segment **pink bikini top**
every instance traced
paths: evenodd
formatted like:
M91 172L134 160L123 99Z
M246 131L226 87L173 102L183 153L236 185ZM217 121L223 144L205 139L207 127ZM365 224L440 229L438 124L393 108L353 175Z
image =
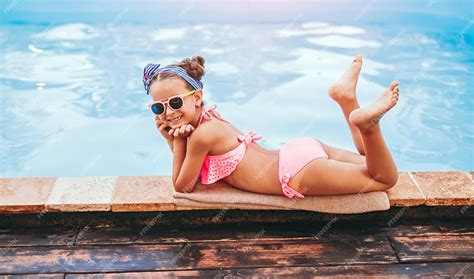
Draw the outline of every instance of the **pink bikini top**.
M238 135L238 140L242 142L241 144L234 149L220 155L206 155L203 165L200 172L201 180L201 184L211 184L231 174L242 160L246 151L246 146L254 140L258 140L262 138L262 136L257 136L255 132L251 131L243 135ZM203 111L200 117L199 124L205 119L210 119L214 116L219 119L228 123L230 122L222 118L215 110L218 106L215 104L208 108L203 108Z

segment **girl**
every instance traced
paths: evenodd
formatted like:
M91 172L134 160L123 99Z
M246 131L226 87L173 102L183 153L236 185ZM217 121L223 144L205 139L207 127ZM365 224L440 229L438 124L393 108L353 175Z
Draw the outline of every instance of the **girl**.
M148 105L155 115L157 127L168 143L173 153L173 168L172 179L175 190L179 192L191 192L200 176L202 184L209 184L221 180L240 189L257 193L283 195L289 198L297 197L302 198L306 195L330 195L358 193L380 190L386 190L395 185L398 179L397 167L384 141L379 123L380 118L397 103L399 94L399 82L393 81L377 100L367 107L360 108L356 96L356 86L362 64L362 56L358 55L340 79L331 86L328 93L340 106L350 129L355 146L360 154L330 146L312 137L302 137L293 139L284 144L280 150L266 150L254 141L263 138L252 131L244 134L216 111L217 105L205 107L203 99L203 85L200 80L204 73L204 58L200 56L184 59L179 63L162 67L158 64L148 64L144 69L143 81L147 92L155 100Z

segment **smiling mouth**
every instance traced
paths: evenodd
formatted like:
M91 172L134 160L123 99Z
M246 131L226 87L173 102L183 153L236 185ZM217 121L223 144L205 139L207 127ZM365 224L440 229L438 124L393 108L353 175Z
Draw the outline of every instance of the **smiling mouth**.
M180 120L181 120L182 116L181 116L174 118L166 120L169 122L176 122Z

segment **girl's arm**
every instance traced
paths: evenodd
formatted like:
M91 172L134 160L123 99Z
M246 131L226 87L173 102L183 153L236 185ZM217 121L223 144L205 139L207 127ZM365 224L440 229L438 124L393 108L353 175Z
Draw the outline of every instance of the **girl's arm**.
M173 154L173 181L174 187L177 192L192 192L199 177L201 168L203 164L204 160L210 149L212 143L211 134L206 127L201 127L201 128L193 132L191 136L187 140L181 141L175 139L173 143L174 147Z
M210 135L212 135L211 131L204 127L200 128L199 131L194 131L194 127L190 125L185 125L175 129L171 129L167 127L156 116L155 120L160 133L164 136L173 153L173 169L172 178L174 189L178 192L192 192L199 176L204 159L210 148Z
M172 146L171 146L173 154L173 170L172 177L173 185L175 185L180 171L185 158L187 147L186 148L187 143L187 139L185 138L180 138L178 137L173 139ZM176 190L177 187L175 186L175 190Z

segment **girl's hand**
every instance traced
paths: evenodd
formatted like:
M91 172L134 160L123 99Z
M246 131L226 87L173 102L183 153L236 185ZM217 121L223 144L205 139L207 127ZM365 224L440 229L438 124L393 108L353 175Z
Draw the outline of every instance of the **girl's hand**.
M191 135L195 128L190 124L186 124L179 127L170 129L168 133L171 136L175 138L184 139L185 139Z
M166 140L171 149L173 149L173 144L174 136L173 136L168 133L171 129L171 128L165 125L159 118L159 116L155 116L155 122L157 127L161 134Z

